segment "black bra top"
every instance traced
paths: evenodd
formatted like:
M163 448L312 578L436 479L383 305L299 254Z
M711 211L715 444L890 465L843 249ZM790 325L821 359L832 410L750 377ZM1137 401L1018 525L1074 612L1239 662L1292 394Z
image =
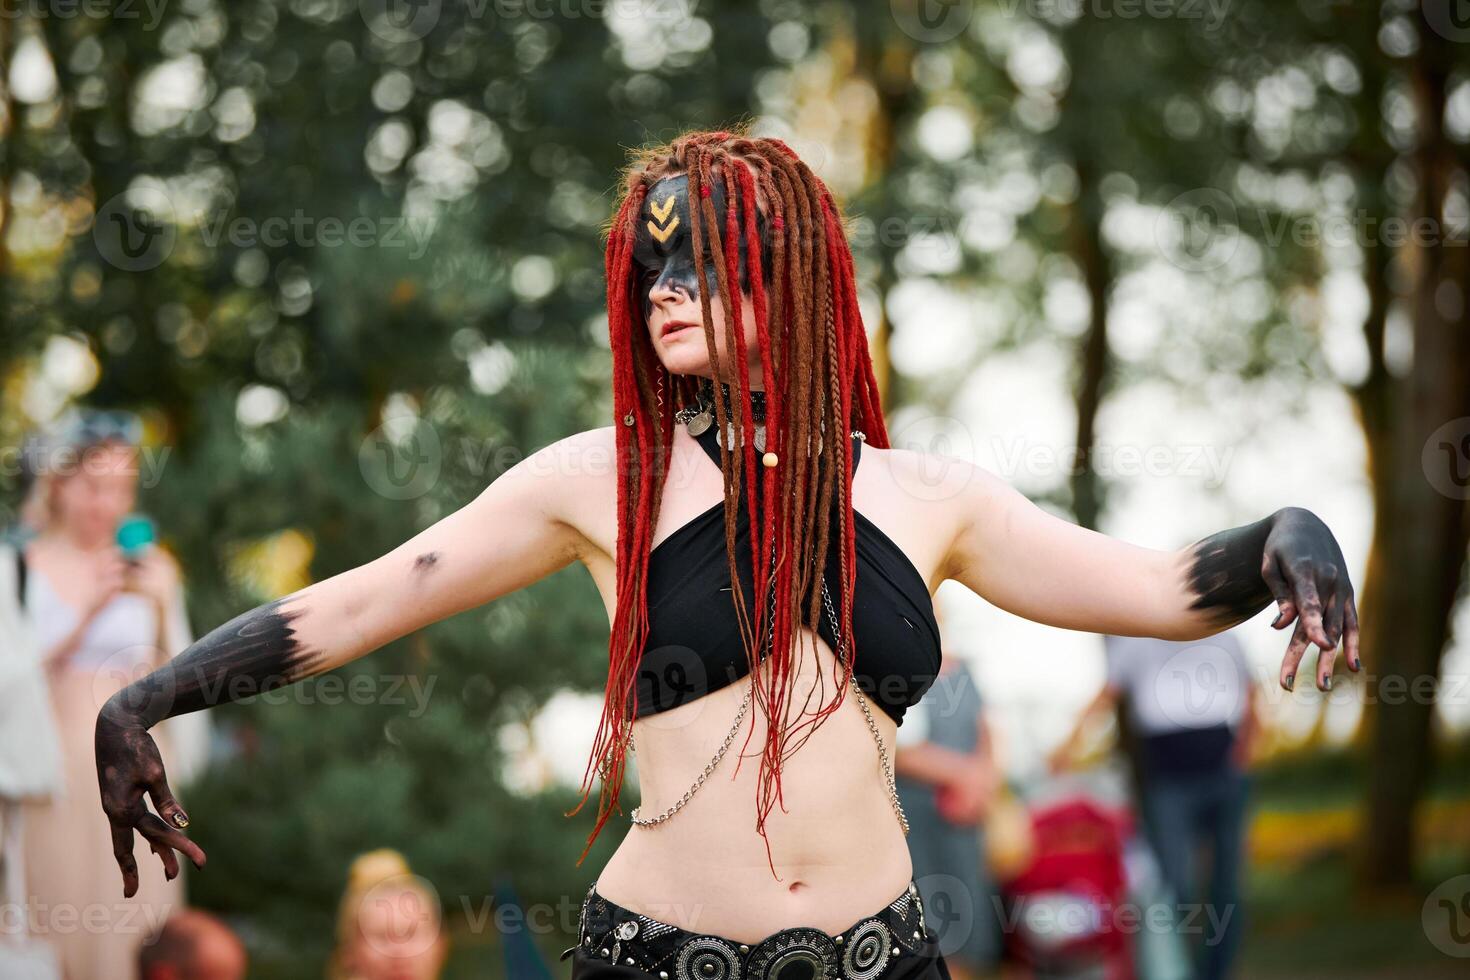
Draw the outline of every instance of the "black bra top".
M636 679L636 718L672 709L739 680L750 671L731 594L724 526L723 499L683 525L654 547L649 557L647 595L649 630ZM941 656L940 632L926 581L902 550L876 525L854 509L856 567L852 620L856 648L855 679L863 692L900 725L906 709L917 702L937 677ZM737 565L748 610L755 610L748 509L742 499L736 526ZM835 515L830 524L826 581L835 612L840 613L840 546ZM719 466L718 425L712 425L695 439ZM820 599L818 633L835 655L839 653L831 623ZM852 437L854 473L861 457L861 439ZM830 686L812 702L811 711L834 694Z

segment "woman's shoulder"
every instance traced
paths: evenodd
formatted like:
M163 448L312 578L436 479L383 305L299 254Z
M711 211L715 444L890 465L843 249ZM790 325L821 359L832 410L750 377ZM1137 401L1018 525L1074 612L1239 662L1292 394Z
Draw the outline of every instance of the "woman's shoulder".
M562 519L573 518L591 506L588 502L600 499L614 486L617 473L615 427L610 425L574 432L527 453L493 480L505 489L535 497L541 508L555 513ZM571 523L579 526L580 520L572 519Z
M606 448L609 452L616 448L616 425L607 425L580 430L562 438L551 445L581 448Z
M615 425L607 425L574 432L552 442L531 453L510 471L501 476L511 477L527 501L533 500L537 511L575 530L584 540L579 552L614 549L616 531L615 520L617 493L617 433Z
M579 491L589 489L589 485L601 483L616 476L616 426L608 425L578 431L551 442L530 454L526 461L538 475L556 477L558 485L569 485Z
M938 517L937 511L967 511L970 501L1004 483L1000 478L965 458L946 451L949 447L943 442L926 446L899 445L883 448L864 444L861 450L859 472L867 470L869 480L880 476L883 481L874 480L874 486L883 486L903 500L908 507L921 506Z

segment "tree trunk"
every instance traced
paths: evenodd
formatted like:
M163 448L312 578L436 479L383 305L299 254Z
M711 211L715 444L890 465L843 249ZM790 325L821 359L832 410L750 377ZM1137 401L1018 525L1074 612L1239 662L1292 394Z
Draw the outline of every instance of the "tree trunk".
M1096 419L1105 392L1111 365L1107 333L1108 291L1112 276L1111 264L1101 239L1102 202L1090 161L1080 156L1074 163L1079 182L1079 193L1072 224L1072 253L1083 273L1090 304L1090 322L1079 351L1076 403L1077 422L1074 471L1071 478L1073 512L1080 526L1096 529L1102 505L1102 486L1091 460L1096 440Z
M879 183L894 172L899 156L898 133L908 124L916 103L912 77L913 47L905 41L898 41L883 33L876 35L855 28L854 35L856 67L874 88L878 105L871 131L868 156L870 183ZM896 258L901 245L892 242L885 233L876 236L875 251L878 269L874 284L879 299L876 323L870 345L874 371L885 413L894 402L892 366L888 350L893 328L886 311L886 298L897 282ZM888 228L888 222L901 214L890 192L879 195L873 217L879 229Z
M1458 161L1442 127L1449 63L1448 42L1426 25L1408 67L1419 128L1419 143L1410 158L1419 185L1408 227L1423 219L1435 233L1431 241L1405 244L1401 256L1411 274L1412 288L1405 300L1413 331L1413 364L1405 377L1367 385L1360 399L1370 446L1370 473L1375 493L1375 532L1363 597L1363 647L1369 672L1366 739L1369 776L1359 874L1364 885L1407 889L1413 882L1415 812L1432 767L1433 692L1470 541L1463 478L1460 440L1470 434L1470 328L1464 312L1465 249L1444 246L1444 201ZM1449 422L1453 431L1438 432Z
M1114 273L1111 258L1103 242L1101 229L1105 205L1098 185L1109 156L1101 142L1109 137L1099 131L1099 87L1096 83L1111 69L1101 56L1097 38L1098 24L1088 11L1060 36L1064 56L1071 69L1071 80L1059 106L1063 119L1056 129L1065 154L1078 179L1077 197L1069 216L1064 246L1079 268L1089 300L1089 324L1077 350L1074 396L1077 422L1070 487L1073 513L1079 525L1095 530L1103 506L1104 486L1094 467L1097 416L1108 388L1112 368L1107 331L1109 293Z

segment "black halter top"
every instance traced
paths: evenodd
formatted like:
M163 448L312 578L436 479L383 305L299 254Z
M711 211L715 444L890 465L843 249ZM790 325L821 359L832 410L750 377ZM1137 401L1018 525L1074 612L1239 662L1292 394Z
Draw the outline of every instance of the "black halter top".
M723 499L683 525L654 547L649 557L647 599L650 628L635 682L636 718L675 708L741 679L750 672L735 613L725 548ZM856 563L852 631L856 649L855 681L863 692L900 725L906 709L917 702L937 677L941 656L940 632L926 581L902 550L876 525L854 509ZM748 610L755 611L748 511L742 500L736 528L737 565ZM840 545L835 514L830 525L826 580L835 613L840 613ZM695 438L718 467L720 462L716 423ZM835 655L839 652L832 625L819 600L818 633ZM852 437L853 469L860 463L862 440ZM829 686L822 702L833 694Z

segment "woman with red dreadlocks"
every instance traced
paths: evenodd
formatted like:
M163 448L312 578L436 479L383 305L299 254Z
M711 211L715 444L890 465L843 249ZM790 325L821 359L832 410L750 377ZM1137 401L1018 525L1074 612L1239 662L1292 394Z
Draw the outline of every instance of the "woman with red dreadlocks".
M896 726L937 676L941 646L931 596L942 580L956 579L996 605L1037 622L1100 633L1192 640L1224 630L1276 602L1278 629L1296 624L1280 672L1287 691L1309 644L1318 646L1316 684L1328 688L1340 640L1351 670L1360 669L1354 595L1336 539L1314 514L1293 506L1170 552L1134 546L1053 517L991 474L958 459L889 447L839 209L826 187L783 141L728 132L696 132L635 155L607 234L606 274L615 424L563 438L499 475L475 501L380 558L237 616L110 700L98 714L96 749L101 793L127 895L138 888L133 832L142 833L172 878L181 852L203 866L147 730L161 720L323 673L428 624L513 591L579 559L597 583L612 622L605 705L582 790L585 804L594 770L600 778L599 813L587 846L618 806L626 753L638 750L640 800L627 835L584 898L572 965L574 978L741 980L948 978L915 886L891 764ZM909 493L938 468L950 476L943 493Z

